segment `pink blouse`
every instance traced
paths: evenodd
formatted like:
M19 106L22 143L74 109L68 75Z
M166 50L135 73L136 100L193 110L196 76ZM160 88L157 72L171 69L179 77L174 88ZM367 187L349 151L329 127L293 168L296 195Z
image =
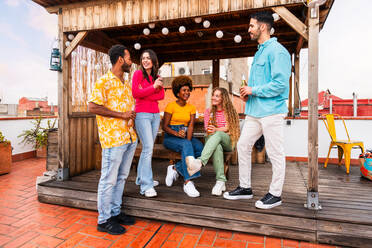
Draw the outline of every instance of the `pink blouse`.
M156 89L153 87L154 81L150 75L149 78L151 83L147 81L143 74L141 70L137 70L134 74L132 80L132 94L136 101L135 106L135 112L155 113L159 113L158 101L164 99L164 88Z
M216 118L217 128L225 127L226 125L226 120L223 109L222 111L216 111ZM207 130L208 124L210 117L210 109L206 109L204 113L204 124L205 130Z

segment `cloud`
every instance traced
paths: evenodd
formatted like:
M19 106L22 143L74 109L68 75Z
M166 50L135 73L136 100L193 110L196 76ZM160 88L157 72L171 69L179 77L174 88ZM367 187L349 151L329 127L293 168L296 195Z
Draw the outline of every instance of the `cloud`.
M0 71L2 76L0 80L0 91L3 91L4 98L4 102L9 103L18 103L18 99L24 96L29 97L43 97L48 96L48 100L53 102L55 105L57 102L57 79L58 73L48 70L48 61L39 57L39 56L26 52L22 60L17 58L0 60Z
M57 16L53 14L49 14L45 9L38 5L34 4L28 4L28 19L27 24L34 29L35 29L42 32L48 39L52 39L58 36L58 20Z
M15 7L19 6L19 5L22 0L5 0L5 2L8 6Z
M17 42L21 45L25 47L27 46L27 42L20 36L14 32L14 30L11 25L10 25L7 23L0 22L0 35L4 35L4 37L8 37L7 38Z

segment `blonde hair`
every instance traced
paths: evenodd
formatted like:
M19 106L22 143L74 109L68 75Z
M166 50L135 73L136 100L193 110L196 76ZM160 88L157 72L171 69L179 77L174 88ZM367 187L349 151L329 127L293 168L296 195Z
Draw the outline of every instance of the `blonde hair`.
M231 140L232 146L235 146L239 138L240 134L240 130L239 117L230 99L228 91L224 88L214 88L212 92L212 96L217 90L221 92L222 102L222 107L225 115L226 121L228 125L229 133ZM210 113L211 113L213 123L216 123L216 116L217 106L212 105Z

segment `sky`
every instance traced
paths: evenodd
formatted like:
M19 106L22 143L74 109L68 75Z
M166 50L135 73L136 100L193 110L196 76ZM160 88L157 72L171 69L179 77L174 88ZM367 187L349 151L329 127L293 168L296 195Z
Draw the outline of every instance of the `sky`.
M57 35L57 15L49 14L41 7L30 0L0 0L0 93L1 103L16 104L21 97L48 97L49 103L57 104L57 72L48 70L51 50L54 40ZM355 0L351 1L336 0L323 29L320 34L319 53L319 91L329 89L332 94L344 98L352 98L352 93L356 92L359 98L372 98L372 84L370 75L372 71L372 29L369 25L371 16L372 1L364 0ZM302 49L300 65L301 72L300 81L300 94L302 100L307 98L307 49Z

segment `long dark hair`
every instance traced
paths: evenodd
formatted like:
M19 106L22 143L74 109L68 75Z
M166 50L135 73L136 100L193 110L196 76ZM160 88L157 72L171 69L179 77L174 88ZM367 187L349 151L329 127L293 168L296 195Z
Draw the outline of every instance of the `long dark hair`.
M158 59L156 54L153 50L149 49L147 49L143 51L140 57L140 69L142 72L144 77L149 83L153 83L150 80L148 75L145 69L142 64L142 60L144 53L148 53L152 62L153 66L152 65L151 75L153 80L157 80L156 79L158 75L159 66Z

